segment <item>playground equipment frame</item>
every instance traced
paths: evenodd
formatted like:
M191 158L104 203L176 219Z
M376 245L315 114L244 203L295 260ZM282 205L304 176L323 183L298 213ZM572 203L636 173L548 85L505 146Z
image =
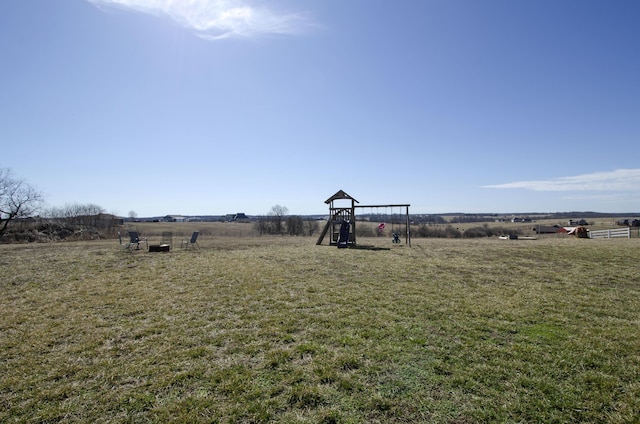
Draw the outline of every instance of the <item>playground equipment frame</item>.
M409 210L410 204L381 204L379 205L354 205L353 207L354 209L358 208L362 209L369 208L373 209L390 208L398 208L401 210L405 207L405 229L404 233L405 239L405 243L411 248L411 234L410 227Z

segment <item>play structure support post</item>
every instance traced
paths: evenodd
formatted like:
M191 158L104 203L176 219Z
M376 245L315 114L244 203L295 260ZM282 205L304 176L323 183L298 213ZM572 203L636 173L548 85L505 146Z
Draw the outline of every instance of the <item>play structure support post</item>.
M409 205L406 205L406 231L406 243L410 248L411 246L411 237L410 224L409 209Z

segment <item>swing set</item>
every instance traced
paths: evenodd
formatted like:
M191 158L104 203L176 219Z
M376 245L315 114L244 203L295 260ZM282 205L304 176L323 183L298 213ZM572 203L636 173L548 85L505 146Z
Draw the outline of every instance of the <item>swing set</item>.
M376 232L379 237L385 236L384 235L389 223L391 224L391 229L392 243L397 244L401 243L402 227L404 220L404 229L406 244L410 246L409 213L410 204L390 204L386 205L356 205L355 207L363 210L370 209L370 214L363 213L360 215L366 215L368 220L373 225L377 222ZM384 214L380 214L379 209L384 208ZM394 212L397 207L398 213ZM377 211L373 213L374 208ZM389 208L391 213L387 212Z
M321 245L325 236L330 232L330 245L336 245L340 247L356 246L356 224L363 221L356 221L356 209L362 210L366 209L379 211L381 209L385 210L385 214L383 219L378 219L379 223L377 229L379 236L383 236L387 221L391 223L392 244L401 244L401 237L403 232L405 237L405 243L411 247L410 231L409 210L410 204L357 205L358 201L342 190L341 190L325 201L329 206L329 218L316 244ZM404 220L404 231L400 231ZM392 210L390 215L386 213L388 209ZM397 207L398 213L393 213ZM373 214L369 214L370 221ZM380 218L380 214L377 214L376 218ZM350 202L345 205L344 201ZM342 202L341 206L337 202Z

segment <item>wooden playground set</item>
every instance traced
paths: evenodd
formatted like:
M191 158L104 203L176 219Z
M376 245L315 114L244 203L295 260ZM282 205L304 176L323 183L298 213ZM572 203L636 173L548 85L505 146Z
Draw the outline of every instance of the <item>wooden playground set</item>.
M401 242L400 238L404 235L406 245L411 246L409 212L410 204L391 204L369 205L359 205L357 200L342 190L340 190L324 202L329 205L329 217L325 226L316 243L317 245L321 245L328 232L330 234L329 245L335 245L339 248L346 248L352 246L356 246L356 228L358 221L356 218L356 210L392 209L397 208L401 211L400 215L404 217L404 232L396 231L392 226L392 242L398 244ZM385 228L385 222L378 223L378 230L381 231Z

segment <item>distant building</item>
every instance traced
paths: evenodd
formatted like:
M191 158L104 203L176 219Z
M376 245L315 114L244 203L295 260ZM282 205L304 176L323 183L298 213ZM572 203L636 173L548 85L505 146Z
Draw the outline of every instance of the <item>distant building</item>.
M624 219L622 220L618 220L616 223L621 226L638 227L640 227L640 219Z
M233 221L236 222L250 222L250 218L244 213L236 213L233 218Z
M179 215L166 215L163 220L166 222L185 222L186 220L187 219L183 216Z
M528 217L513 217L511 221L511 222L516 223L527 223L532 222L532 219Z

